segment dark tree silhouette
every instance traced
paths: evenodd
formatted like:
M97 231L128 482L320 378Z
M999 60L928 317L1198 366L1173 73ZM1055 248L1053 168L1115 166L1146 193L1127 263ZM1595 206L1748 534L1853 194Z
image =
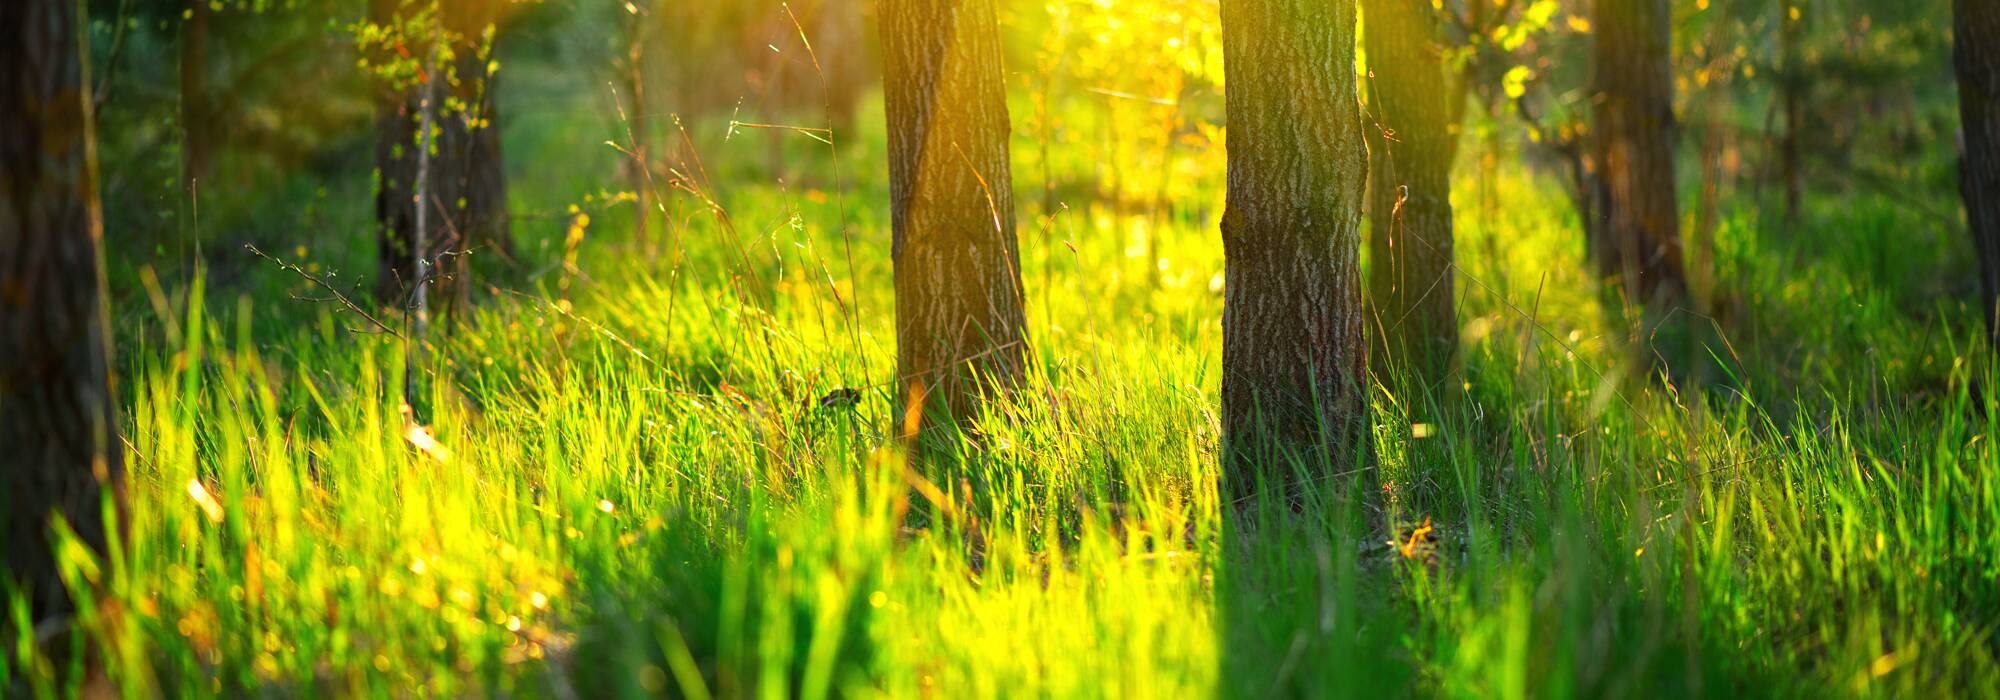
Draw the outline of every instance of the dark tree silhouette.
M208 0L188 0L178 44L178 76L180 84L179 118L183 136L183 162L182 185L185 191L208 174L211 155L211 104L207 86L207 48L211 9Z
M1590 252L1605 282L1623 290L1625 302L1650 308L1680 302L1687 294L1675 188L1673 90L1671 70L1671 17L1667 0L1595 0L1593 8L1594 39L1591 84L1596 97L1587 168L1594 182L1589 211L1584 212Z
M1983 309L1992 346L2000 349L2000 319L1995 318L2000 300L2000 0L1954 0L1955 67L1958 81L1965 154L1960 165L1961 195L1969 215L1970 228L1979 258Z
M499 115L493 95L494 76L489 70L492 43L504 0L369 0L370 21L379 25L404 27L403 50L421 65L434 53L431 44L440 35L449 43L436 53L438 66L423 65L410 84L378 88L376 158L381 180L376 200L380 259L377 292L382 300L403 303L410 297L413 283L423 276L431 283L430 297L448 311L461 303L469 289L468 251L484 246L503 253L511 248L506 203L506 186L499 136ZM435 127L430 163L422 163L420 126L426 98L436 100L431 109ZM423 254L435 269L420 274L412 246L417 237L418 206L424 207ZM375 60L384 63L398 59L395 50L383 46ZM436 12L435 22L411 22L433 6ZM427 172L424 187L417 184L419 169ZM415 201L420 189L425 201Z
M1259 477L1275 481L1290 473L1289 459L1301 459L1321 477L1352 471L1366 435L1364 385L1367 363L1359 268L1360 216L1368 166L1354 72L1356 12L1354 0L1223 0L1221 12L1226 91L1228 184L1221 228L1226 257L1222 405L1227 483L1237 497L1251 493Z
M996 13L992 0L884 0L880 8L889 150L900 389L907 417L922 410L924 427L940 412L954 420L968 416L981 392L1011 383L1023 369L1025 326L1011 182L1009 127Z
M1442 382L1458 345L1453 262L1453 211L1450 199L1450 172L1457 148L1446 76L1439 15L1428 0L1363 0L1372 120L1368 130L1371 186L1369 202L1371 220L1369 289L1378 333L1374 363L1379 370L1393 364L1426 387Z
M0 544L7 574L32 588L33 613L38 617L63 611L69 605L57 575L48 526L52 515L62 515L84 542L102 552L106 539L101 508L107 488L115 498L122 473L109 380L109 338L100 247L101 230L91 117L77 42L77 3L66 0L11 0L0 4L0 110L0 270L0 478L6 482L0 501Z
M1779 0L1779 58L1781 65L1778 77L1779 100L1782 108L1782 127L1778 141L1780 177L1783 181L1785 196L1784 220L1788 229L1795 229L1799 221L1804 193L1804 181L1800 140L1805 118L1803 100L1809 79L1801 49L1804 26L1804 0Z

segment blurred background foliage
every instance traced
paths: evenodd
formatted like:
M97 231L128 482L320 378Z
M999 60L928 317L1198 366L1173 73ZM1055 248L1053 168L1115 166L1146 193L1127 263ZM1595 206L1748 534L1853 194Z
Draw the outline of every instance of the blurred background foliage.
M368 139L372 77L364 56L369 27L359 0L213 0L192 3L89 0L113 271L185 264L195 247L252 240L278 250L304 245L360 268L371 179ZM743 125L852 128L857 115L879 115L873 1L563 2L509 1L497 27L494 57L502 115L513 209L530 243L563 233L562 210L607 184L596 174L638 167L602 142L626 143L634 130L658 145L646 163L665 181L689 155L719 148L764 148L763 158L718 158L714 181L770 182L821 177L818 169L785 165L824 148L792 131ZM1687 202L1753 202L1769 216L1785 217L1787 181L1818 194L1869 192L1890 196L1916 217L1955 221L1953 158L1957 140L1947 0L1688 0L1675 2L1675 70L1682 150L1700 166L1680 169ZM1216 4L1205 0L1051 0L1001 3L1016 140L1016 186L1037 230L1059 209L1116 222L1137 249L1152 245L1151 229L1215 218L1222 170L1222 76ZM1560 174L1560 146L1580 137L1588 114L1585 0L1436 0L1447 27L1445 51L1458 75L1445 88L1463 96L1461 168L1490 184L1494 167L1515 159ZM636 42L647 85L644 104L635 104L628 84ZM191 188L180 178L191 158L214 162ZM1496 206L1488 186L1468 208L1484 212ZM200 33L206 50L190 56L183 39ZM1694 237L1711 216L1696 206Z

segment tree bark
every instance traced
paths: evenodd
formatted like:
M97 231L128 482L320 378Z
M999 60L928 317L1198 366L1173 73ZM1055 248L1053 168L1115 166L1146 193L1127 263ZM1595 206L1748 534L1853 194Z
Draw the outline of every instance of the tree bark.
M888 135L899 368L905 434L969 416L982 393L1011 385L1023 371L1025 327L1011 180L1009 129L997 19L992 0L884 0L880 8Z
M1372 185L1369 203L1372 226L1369 285L1379 335L1373 364L1380 371L1393 364L1422 386L1435 386L1444 380L1459 342L1455 309L1453 208L1450 199L1450 172L1458 146L1443 57L1440 21L1429 0L1363 0L1374 128L1368 130Z
M1284 483L1296 458L1313 472L1313 487L1329 486L1322 478L1350 472L1365 461L1367 356L1358 264L1361 208L1368 167L1354 72L1356 11L1354 0L1222 0L1221 11L1226 90L1228 179L1222 230L1226 260L1222 405L1226 474L1230 492L1240 498L1253 492L1259 479Z
M401 303L409 299L419 275L411 248L418 206L436 225L427 237L421 256L437 268L428 282L447 314L464 304L470 290L470 255L475 248L490 247L504 253L511 250L504 167L499 134L500 117L494 100L488 34L496 25L500 0L439 0L440 27L413 28L424 35L403 37L411 57L427 56L439 29L449 38L449 59L441 69L448 75L421 77L446 81L457 109L438 109L431 167L428 173L423 203L416 201L420 111L426 86L420 81L401 90L383 88L378 97L376 158L381 179L376 201L380 258L377 294L383 301ZM402 24L418 7L395 0L370 0L370 18L378 24Z
M1595 184L1597 226L1588 227L1590 252L1605 282L1624 291L1624 303L1653 308L1682 302L1686 291L1675 184L1673 95L1670 14L1667 0L1595 0L1593 23L1596 27L1591 81L1596 95L1595 122L1592 129L1590 170Z
M0 134L0 447L0 477L7 484L0 499L0 543L6 574L29 586L36 619L69 609L50 544L50 516L63 516L85 543L102 553L107 538L101 508L107 490L116 499L122 474L110 384L109 347L92 124L78 42L77 3L61 0L8 0L0 8Z
M2000 0L1954 0L1955 67L1958 81L1964 148L1960 171L1961 190L1979 260L1983 309L1991 346L2000 349L2000 319L1996 319L1996 304L2000 302Z

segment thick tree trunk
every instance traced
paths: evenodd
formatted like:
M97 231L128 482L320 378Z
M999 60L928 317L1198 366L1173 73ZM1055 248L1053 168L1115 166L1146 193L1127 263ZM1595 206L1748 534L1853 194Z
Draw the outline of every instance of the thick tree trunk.
M1226 87L1228 182L1222 232L1226 258L1222 406L1227 483L1238 498L1254 491L1258 480L1284 481L1295 458L1315 473L1311 487L1328 488L1330 477L1361 467L1366 438L1365 385L1367 362L1359 269L1360 217L1368 167L1354 72L1356 11L1354 0L1224 0L1221 6Z
M0 552L4 552L5 574L31 587L36 618L68 608L50 546L49 517L62 515L88 545L102 551L106 541L101 506L106 488L115 496L122 476L109 378L109 333L105 306L92 128L77 40L77 4L66 0L9 0L0 4L0 94L0 478L6 483L0 501Z
M900 389L907 417L922 411L922 428L969 416L982 392L1011 385L1023 369L1025 323L1011 183L1009 128L996 12L992 0L884 0L880 8L889 150ZM919 428L906 419L902 429Z
M1423 386L1435 386L1445 378L1458 344L1453 261L1453 211L1450 199L1450 172L1458 146L1447 89L1439 17L1428 0L1364 0L1365 34L1375 128L1368 129L1372 185L1369 203L1372 225L1369 284L1378 334L1374 367L1404 371Z
M433 153L422 202L416 202L420 113L426 84L417 83L400 92L385 88L378 98L377 163L381 178L377 199L380 263L377 293L385 302L406 303L419 277L411 247L419 205L431 222L422 254L434 267L431 296L448 312L463 304L470 290L470 254L476 248L489 248L505 253L511 249L504 169L486 34L498 18L498 0L445 0L439 4L444 31L451 37L450 60L441 68L450 74L430 78L446 80L456 109L438 109ZM402 13L415 11L396 0L370 0L370 20L384 25L401 21ZM430 37L407 37L406 48L414 58L430 55Z
M1597 103L1591 138L1591 159L1587 166L1596 181L1596 226L1589 226L1591 253L1606 283L1622 289L1625 303L1653 308L1682 302L1686 292L1675 185L1673 96L1670 15L1667 0L1594 0L1595 39L1592 78Z
M1969 216L1970 229L1979 258L1983 308L1992 346L2000 349L2000 319L1996 319L1996 303L2000 303L2000 0L1954 0L1955 67L1958 79L1964 146L1964 155L1960 166L1961 194Z

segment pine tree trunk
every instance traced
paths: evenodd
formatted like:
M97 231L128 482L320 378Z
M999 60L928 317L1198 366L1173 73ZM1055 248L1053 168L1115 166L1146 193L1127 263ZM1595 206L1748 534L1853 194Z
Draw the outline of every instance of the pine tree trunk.
M1392 363L1424 386L1434 386L1445 379L1458 343L1453 260L1453 211L1450 199L1450 173L1457 147L1442 50L1439 18L1428 0L1364 0L1365 34L1375 128L1368 129L1372 185L1369 203L1372 225L1369 284L1379 336L1374 364L1380 370Z
M62 515L88 545L102 551L106 541L101 508L107 487L115 497L122 477L109 375L109 338L100 247L101 233L91 123L77 39L76 3L65 0L7 0L0 7L0 97L0 239L0 481L0 551L4 551L5 573L32 587L32 612L37 619L68 609L51 550L48 525L52 514Z
M928 428L945 416L954 422L969 416L982 392L1013 384L1023 369L1025 326L1008 148L1009 128L996 12L992 0L884 0L880 8L889 150L900 391L909 417L922 410L921 427L905 419L901 429Z
M1958 79L1965 153L1960 168L1961 190L1979 260L1984 313L1992 346L2000 349L2000 319L1996 319L1996 303L2000 303L2000 0L1954 0L1955 67Z
M1623 289L1626 303L1655 308L1682 302L1686 292L1675 185L1673 96L1670 15L1667 0L1594 0L1595 37L1592 82L1597 97L1589 166L1597 181L1597 227L1591 227L1590 251L1606 283Z
M1366 350L1358 259L1360 239L1359 222L1368 166L1354 72L1356 11L1353 0L1222 0L1221 11L1226 88L1228 182L1222 232L1226 258L1222 406L1227 484L1238 498L1253 492L1260 478L1282 483L1296 458L1315 474L1311 487L1326 488L1331 482L1318 479L1352 471L1364 463Z

